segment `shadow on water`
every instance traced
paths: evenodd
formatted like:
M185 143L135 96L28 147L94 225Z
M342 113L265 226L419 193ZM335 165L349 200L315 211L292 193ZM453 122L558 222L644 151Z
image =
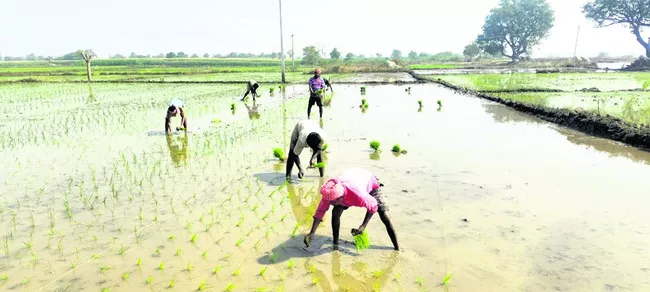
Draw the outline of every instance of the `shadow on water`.
M180 167L182 163L186 166L187 165L186 161L188 154L188 133L180 137L173 137L170 135L166 136L167 145L170 152L171 159L176 167Z
M550 127L560 134L566 137L568 141L576 145L587 146L601 152L606 153L613 157L624 157L633 161L650 165L650 153L641 149L629 146L607 139L590 136L583 133L560 126ZM543 120L527 114L522 113L499 104L487 103L483 105L487 113L491 114L494 120L501 123L516 122L521 122L534 123L538 124L543 122Z

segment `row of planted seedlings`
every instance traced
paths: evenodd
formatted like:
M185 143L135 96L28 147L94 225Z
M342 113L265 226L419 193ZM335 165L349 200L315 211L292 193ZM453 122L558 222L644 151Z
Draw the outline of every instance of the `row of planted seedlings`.
M68 85L71 89L59 95L56 94L59 84L40 84L20 87L13 94L29 101L18 109L7 113L8 119L0 137L0 147L7 149L39 144L58 146L62 144L67 146L81 139L87 138L89 134L120 135L125 133L132 134L158 128L162 123L158 121L164 116L167 104L172 97L180 97L184 99L195 99L203 103L218 103L236 94L238 87L233 85L227 86L185 85L154 87L147 85L130 85L126 90L124 85L107 84L97 85L91 90L93 97L92 101L87 101L88 85L72 84ZM7 89L0 87L0 95L6 94ZM34 95L41 96L41 100L31 97ZM190 114L197 109L190 107Z
M153 222L164 222L159 214L167 212L159 207L162 199L157 197L157 193L163 192L162 198L168 197L166 183L170 174L170 164L161 163L163 150L158 157L154 155L146 156L138 162L138 156L134 154L126 155L123 152L121 161L114 164L110 174L106 171L102 172L103 184L99 183L98 172L94 172L84 180L78 181L70 180L63 197L62 208L56 208L56 201L62 200L52 192L47 213L50 219L47 241L35 239L33 235L22 243L36 256L38 248L34 249L35 242L48 242L44 249L49 253L53 248L52 239L57 241L56 247L61 255L68 259L70 269L74 271L88 257L94 262L104 257L106 247L114 247L120 241L120 247L117 254L121 256L126 253L125 242L123 234L133 224L133 233L138 234L154 225L144 225L148 213L147 208L153 206L154 210L150 217ZM13 233L5 234L7 257L12 259L13 239L26 237L18 234L18 222L28 222L24 220L18 220L19 214L24 215L20 205L14 206L10 205L5 208L13 213L14 224ZM217 136L215 145L204 145L212 150L219 145L232 145L236 142L234 137ZM49 271L43 275L69 274L50 259ZM111 265L100 265L99 270L101 275L105 275L111 270ZM197 180L208 166L203 165L200 173L196 173L186 179ZM67 219L68 227L57 224L62 214ZM74 255L70 252L66 253L66 246L74 245ZM16 256L20 263L25 254L20 252ZM243 165L252 161L244 161L245 156L236 164ZM37 224L32 224L32 235L35 234ZM232 153L223 156L219 161L223 161L227 157L231 157ZM172 186L177 186L177 177L172 180ZM162 185L162 190L153 188L158 184ZM172 190L174 198L180 190ZM137 245L141 236L134 236ZM189 201L186 199L182 201L186 207ZM8 281L10 272L3 277ZM150 201L145 200L151 191ZM123 278L129 278L129 274L124 273ZM170 206L174 206L173 199L170 199ZM24 280L26 286L32 281ZM215 188L211 184L206 190ZM75 195L74 188L79 188ZM137 220L132 215L137 213ZM27 202L33 198L26 197ZM42 222L40 219L32 222ZM92 180L92 184L85 182ZM108 237L106 233L113 233ZM35 261L34 268L39 261ZM38 212L39 215L47 212ZM137 204L140 199L141 205Z

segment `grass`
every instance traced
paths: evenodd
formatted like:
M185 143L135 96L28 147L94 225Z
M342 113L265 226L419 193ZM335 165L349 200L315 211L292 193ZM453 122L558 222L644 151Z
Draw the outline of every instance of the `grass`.
M376 140L372 140L369 144L370 148L374 150L376 152L380 150L380 142Z

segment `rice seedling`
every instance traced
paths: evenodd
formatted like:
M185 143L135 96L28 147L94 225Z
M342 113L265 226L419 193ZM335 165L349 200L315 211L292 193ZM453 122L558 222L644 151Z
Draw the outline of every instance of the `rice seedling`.
M442 103L441 100L437 100L437 103L439 108L442 107Z
M203 254L201 255L204 260L207 259L207 250L205 250L201 253Z
M447 273L447 274L443 279L443 285L448 287L450 281L452 277L452 274L451 273Z
M234 290L234 286L235 288L234 284L230 283L226 288L225 291L229 292Z
M220 265L218 266L213 269L213 273L214 275L218 274L218 273L222 268L222 266Z
M260 270L259 275L262 277L264 277L264 275L268 267L264 267Z
M122 246L121 246L118 252L118 256L119 255L123 257L125 255L126 249Z
M369 144L370 148L374 150L375 152L379 151L380 147L380 142L376 140L372 140Z
M361 100L361 103L360 108L365 109L367 109L369 105L368 104L366 99L365 98Z
M177 248L177 250L175 254L175 256L180 256L182 253L182 248Z
M315 165L312 167L317 168L324 168L326 164L324 162L320 162L320 163L313 164Z
M423 103L422 100L418 100L418 104L421 109L423 107Z
M233 274L234 276L238 276L240 274L240 270L241 266L240 264L234 271Z
M126 281L129 277L130 279L130 274L129 272L125 272L122 276L122 280Z
M277 254L273 252L272 252L269 258L269 259L271 263L275 263L277 259Z
M257 250L258 249L260 244L261 240L259 240L255 243L254 248Z
M110 290L110 288L102 288L101 292L109 292Z
M396 273L395 278L397 280L401 279L401 274L400 273Z
M29 277L25 277L21 283L22 286L24 287L28 286L31 281L31 278Z
M159 270L163 270L165 269L165 265L164 262L161 261L158 268Z
M233 111L237 110L236 109L236 104L235 103L231 103L231 105L230 109Z
M244 239L244 237L242 237L236 242L236 246L238 247L243 243Z
M106 272L112 269L111 268L111 267L107 265L102 265L104 266L100 267L99 273L103 275L105 275Z
M322 150L323 152L327 150L328 148L328 144L326 144L328 143L324 144Z
M191 241L189 242L196 243L197 237L196 238L196 234L197 233L193 234L190 240Z
M205 290L207 286L206 287L206 282L204 281L202 281L198 288L199 291L203 291Z
M151 285L153 281L153 277L151 276L149 276L146 280L146 285Z
M172 241L176 240L175 239L175 237L173 234L169 236L169 240Z
M418 285L423 286L423 280L420 275L419 277L418 275L417 280Z
M158 248L156 248L152 254L153 257L159 257L161 253L159 246Z
M191 271L192 271L194 267L191 263L187 263L186 266L186 271L190 272Z
M362 95L366 93L366 87L365 86L361 86L360 89Z
M6 273L0 276L0 281L4 282L8 281L8 276Z
M370 246L370 242L369 238L368 233L365 229L361 234L358 234L354 236L354 240L357 250L361 250L366 249Z
M136 266L141 267L142 263L141 258L138 258L136 262Z
M393 146L391 151L396 153L400 153L401 152L401 148L399 144L396 144Z
M170 281L168 285L168 288L173 288L175 285L175 279L173 279L171 280Z
M240 218L241 219L237 222L236 226L238 227L242 227L241 226L244 220L244 217Z
M273 150L273 154L278 160L283 161L284 161L284 154L283 149L279 148L274 148Z
M292 237L294 237L294 239L300 226L301 225L299 221L298 224L297 222L292 232Z

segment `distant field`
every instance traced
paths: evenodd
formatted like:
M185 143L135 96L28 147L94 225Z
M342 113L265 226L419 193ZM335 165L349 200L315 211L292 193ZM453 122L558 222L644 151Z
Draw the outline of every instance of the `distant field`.
M450 83L470 89L479 91L486 90L492 91L497 90L540 89L553 89L569 91L580 90L586 88L597 88L602 91L607 91L637 89L642 88L644 83L650 80L650 72L632 72L628 73L572 73L538 74L519 73L511 74L477 74L455 75L429 75L424 77L434 80L439 78Z
M454 69L459 68L459 66L455 64L412 64L407 67L410 69L418 69L422 70L431 69Z

